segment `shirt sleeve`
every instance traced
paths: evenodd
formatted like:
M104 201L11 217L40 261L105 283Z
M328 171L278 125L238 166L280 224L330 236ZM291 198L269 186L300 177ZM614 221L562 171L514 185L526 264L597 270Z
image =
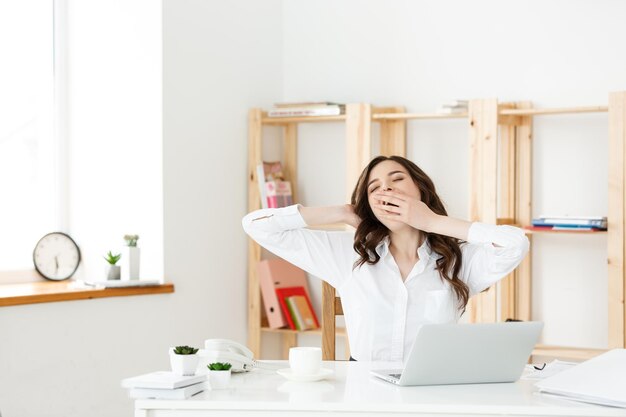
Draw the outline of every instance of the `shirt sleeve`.
M255 241L269 251L311 274L326 281L335 288L339 288L351 274L354 260L354 253L353 246L354 234L346 231L327 231L304 229L307 225L300 213L297 204L283 208L258 210L250 213L242 219L242 225L246 233Z
M462 246L462 258L461 279L468 285L470 297L486 289L513 271L528 253L530 244L522 229L508 225L496 225L474 222L469 228L467 243Z

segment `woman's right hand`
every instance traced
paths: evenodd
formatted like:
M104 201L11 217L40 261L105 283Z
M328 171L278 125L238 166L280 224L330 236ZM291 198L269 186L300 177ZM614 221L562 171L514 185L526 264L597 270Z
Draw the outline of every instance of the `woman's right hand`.
M344 223L348 224L356 229L360 223L361 221L360 217L354 213L354 208L351 204L347 204L345 205L344 206Z

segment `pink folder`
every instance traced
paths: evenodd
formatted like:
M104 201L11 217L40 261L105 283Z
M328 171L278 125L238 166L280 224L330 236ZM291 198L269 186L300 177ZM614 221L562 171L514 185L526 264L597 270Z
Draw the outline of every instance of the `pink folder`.
M306 292L310 299L307 282L306 273L299 268L282 259L270 259L260 261L257 268L263 301L270 328L281 328L289 325L282 312L276 291L277 288L296 287L300 286L305 288Z

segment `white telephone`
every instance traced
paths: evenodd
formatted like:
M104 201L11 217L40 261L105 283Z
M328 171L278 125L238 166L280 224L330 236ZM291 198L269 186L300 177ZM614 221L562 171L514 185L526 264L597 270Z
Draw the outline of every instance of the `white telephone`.
M202 364L202 367L214 362L227 362L231 364L233 372L242 372L249 371L255 368L259 368L275 370L281 366L256 361L253 357L253 352L249 349L241 344L227 339L207 339L205 342L205 348L199 350L198 355L206 361L206 364Z

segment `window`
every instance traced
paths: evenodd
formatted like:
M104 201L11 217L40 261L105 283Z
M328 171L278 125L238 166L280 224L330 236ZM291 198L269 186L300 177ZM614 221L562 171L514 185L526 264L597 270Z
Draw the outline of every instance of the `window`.
M55 135L55 46L55 30L54 19L55 5L53 0L0 1L0 271L8 271L32 269L32 251L38 239L46 233L61 228L61 192L59 188L61 167L60 160L60 148Z

